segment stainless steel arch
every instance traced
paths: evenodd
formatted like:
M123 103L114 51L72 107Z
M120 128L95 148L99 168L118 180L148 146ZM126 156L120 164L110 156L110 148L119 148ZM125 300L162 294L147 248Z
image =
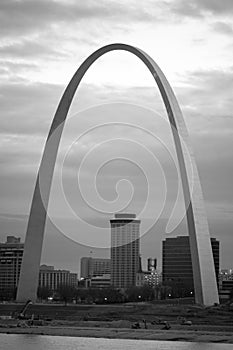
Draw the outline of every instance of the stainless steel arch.
M164 102L173 134L182 182L185 203L187 210L186 214L190 239L191 252L194 278L195 298L197 303L207 305L211 305L219 302L210 238L207 219L204 208L203 198L200 181L187 130L180 108L171 87L163 73L151 57L141 50L132 46L118 43L105 46L92 53L81 65L76 72L67 87L60 101L52 123L46 143L37 178L33 197L26 235L24 252L17 294L17 301L24 301L30 299L35 301L38 282L39 270L46 218L51 185L59 144L66 118L74 95L84 75L93 62L106 53L115 50L124 50L132 53L142 60L153 76L158 86ZM193 171L193 188L192 199L190 196L191 181L188 177L187 172L187 166L191 159ZM182 146L181 138L183 139L188 149L189 155ZM51 143L51 138L56 129L56 134Z

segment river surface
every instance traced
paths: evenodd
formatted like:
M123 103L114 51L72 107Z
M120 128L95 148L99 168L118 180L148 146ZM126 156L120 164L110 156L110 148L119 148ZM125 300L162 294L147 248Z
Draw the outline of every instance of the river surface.
M10 334L0 334L0 349L3 350L77 350L131 350L204 350L229 350L233 348L232 344L199 343L191 342L183 342L144 340L111 339L97 338L92 338L60 336L47 336L22 334L18 335Z

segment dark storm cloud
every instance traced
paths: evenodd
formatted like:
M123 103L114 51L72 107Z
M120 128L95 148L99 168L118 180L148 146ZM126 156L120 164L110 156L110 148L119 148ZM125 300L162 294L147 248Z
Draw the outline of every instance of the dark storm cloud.
M226 0L222 1L216 0L193 0L189 1L183 0L177 0L179 1L174 1L172 4L172 9L175 13L183 15L189 17L198 17L202 16L206 13L212 14L215 15L233 15L233 1L231 0Z
M124 6L116 2L98 1L88 0L84 2L61 2L50 0L39 0L41 1L24 0L20 1L16 0L2 0L0 6L0 30L2 36L26 34L37 31L38 30L43 31L54 24L59 23L65 24L74 23L79 21L93 18L96 20L108 19L112 20L116 19L122 21L132 19L138 20L139 21L149 19L150 15L141 6L140 11L133 6L130 5Z

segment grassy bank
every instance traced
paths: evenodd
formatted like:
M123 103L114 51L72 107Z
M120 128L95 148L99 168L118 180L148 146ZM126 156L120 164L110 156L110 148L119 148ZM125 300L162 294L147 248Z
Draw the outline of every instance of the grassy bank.
M22 333L73 336L139 339L176 340L196 341L219 342L233 343L233 312L221 307L204 308L193 305L162 305L137 303L139 304L105 305L75 305L41 304L30 305L26 315L30 318L32 314L39 317L44 322L40 326L35 322L32 327L21 324L21 327L17 327L18 319L4 320L0 320L0 332L9 333ZM10 315L15 312L19 312L23 305L17 304L0 305L0 315ZM191 322L193 325L180 325L180 319L182 317ZM139 323L141 329L130 329L135 322ZM165 321L169 322L171 328L168 330L163 329ZM146 329L145 328L145 319L146 321Z
M60 304L38 304L30 305L27 311L27 316L31 317L32 314L37 315L41 318L45 319L69 321L114 321L123 320L133 322L139 321L145 318L148 322L152 322L157 319L168 321L172 323L177 323L177 317L184 317L188 320L191 320L193 324L200 325L210 325L233 326L233 312L221 307L202 308L202 307L194 305L161 305L150 303L139 303L137 304L90 305L67 305L67 306ZM10 315L21 310L22 305L18 304L0 304L0 315Z

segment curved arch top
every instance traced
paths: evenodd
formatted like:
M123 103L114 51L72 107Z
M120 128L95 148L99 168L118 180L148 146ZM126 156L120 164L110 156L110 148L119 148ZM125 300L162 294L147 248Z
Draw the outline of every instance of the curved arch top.
M151 73L159 89L166 108L168 117L172 130L178 161L183 190L185 205L187 209L186 213L190 242L194 281L195 295L195 302L206 305L212 305L219 302L208 224L204 208L203 197L199 177L187 130L182 113L172 89L165 76L159 67L150 56L138 48L124 44L117 43L102 47L90 55L80 66L75 73L67 87L60 101L51 126L46 143L37 178L32 202L26 235L24 252L17 294L17 301L24 301L30 299L35 301L38 282L39 270L46 218L52 179L59 145L66 118L74 95L84 75L91 65L100 57L106 53L116 50L122 50L127 51L135 55L144 63ZM187 166L190 165L190 158L193 171L193 184L187 174ZM185 143L189 153L188 155L181 143L181 137ZM192 199L190 193L191 184L193 188ZM51 138L56 130L56 137Z

